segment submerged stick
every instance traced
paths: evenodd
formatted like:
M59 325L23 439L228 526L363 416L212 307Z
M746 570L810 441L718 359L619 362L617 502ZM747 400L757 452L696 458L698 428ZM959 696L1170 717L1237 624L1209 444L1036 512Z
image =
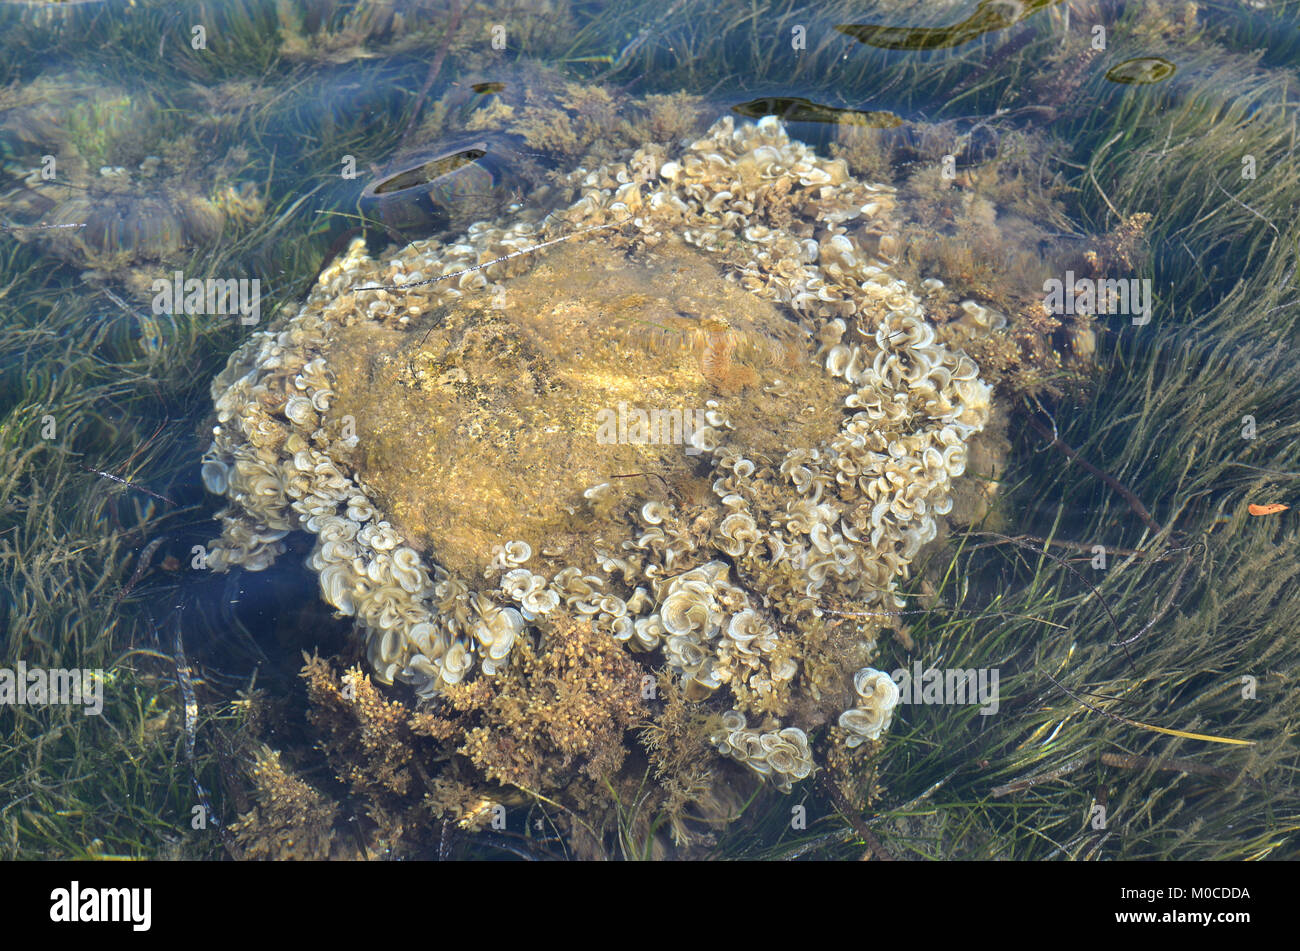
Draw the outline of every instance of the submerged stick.
M1240 771L1213 766L1182 758L1157 758L1133 754L1103 753L1100 758L1103 764L1123 769L1139 769L1152 768L1158 771L1174 771L1233 780L1241 778L1258 787L1263 786L1260 781Z
M1066 561L1044 548L1038 549L1019 539L993 532L973 532L969 535L990 537L1005 543L1010 543L1040 554L1054 561L1066 569L1078 580L1088 587L1097 598L1103 609L1118 640L1122 640L1122 635L1116 618L1109 605L1097 587ZM1132 658L1128 653L1127 647L1124 647L1126 657L1132 666Z
M156 499L174 506L176 502L137 483L119 477L107 472L81 464L80 466L83 470L111 480L128 487L143 492Z
M1096 546L1084 543L1067 540L1046 538L1025 534L1014 536L1015 540L1068 548L1093 555ZM1182 549L1171 549L1157 553L1147 549L1131 549L1114 546L1106 545L1105 548L1108 555L1134 556L1149 556L1153 555L1159 560L1165 559L1173 552ZM969 550L974 550L998 544L1000 542L981 543L971 546Z
M1022 791L1044 782L1060 779L1087 764L1089 756L1082 756L1071 760L1055 769L1020 778L994 788L991 792L992 798L999 798L1010 793Z
M1123 646L1137 641L1149 630L1161 621L1171 608L1182 586L1185 577L1191 565L1192 557L1198 548L1206 549L1204 542L1198 542L1189 548L1183 564L1176 575L1172 588L1164 602L1143 628L1131 637L1122 641L1112 642L1112 646Z
M440 71L452 41L460 25L463 12L460 0L452 0L449 22L447 28L446 35L431 64L423 84L417 96L411 115L399 141L397 151L400 152L412 132L426 97Z
M172 657L175 667L177 683L182 699L184 719L184 753L189 769L191 782L207 821L211 822L225 845L229 848L228 832L213 807L207 791L199 780L196 756L196 747L199 707L193 683L192 671L184 650L182 625L179 612L177 613Z
M853 830L867 845L869 854L882 861L896 861L896 857L887 850L861 817L850 805L840 790L836 788L833 782L822 777L821 784L844 819L849 823Z
M1078 452L1054 434L1048 431L1044 425L1032 416L1027 416L1028 423L1041 435L1050 442L1051 447L1056 448L1087 471L1099 478L1124 498L1131 508L1154 533L1160 534L1163 530L1136 496L1115 478L1081 457Z
M86 227L86 223L51 224L41 223L25 225L11 223L6 221L0 224L0 228L4 230L55 230Z

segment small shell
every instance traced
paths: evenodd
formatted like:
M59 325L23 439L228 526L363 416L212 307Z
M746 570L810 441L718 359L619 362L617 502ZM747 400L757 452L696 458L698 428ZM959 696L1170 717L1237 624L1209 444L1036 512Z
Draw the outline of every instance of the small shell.
M448 650L442 659L441 669L442 679L450 684L458 683L473 665L473 657L462 643L457 640Z
M532 548L527 542L520 540L515 540L506 543L503 550L505 561L512 565L520 565L529 560L532 554Z
M315 424L315 411L311 400L302 396L292 396L286 403L284 410L285 417L298 426L306 427Z
M403 546L396 549L392 554L391 572L394 579L401 588L411 594L415 594L423 590L426 585L426 580L419 554L411 548Z
M843 377L853 355L853 349L843 344L837 344L832 347L827 355L825 365L828 372L837 377Z
M641 517L647 524L652 526L661 524L670 513L669 507L663 502L656 500L652 500L645 503L641 509Z
M211 459L202 462L201 473L202 481L209 492L218 495L224 495L228 487L228 468L222 461Z
M324 599L345 615L354 615L356 611L353 596L354 577L350 566L338 565L328 565L320 571L319 579Z

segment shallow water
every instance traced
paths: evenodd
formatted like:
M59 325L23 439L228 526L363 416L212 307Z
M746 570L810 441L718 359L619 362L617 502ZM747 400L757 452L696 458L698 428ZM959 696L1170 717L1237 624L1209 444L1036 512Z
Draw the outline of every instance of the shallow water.
M1294 502L1297 307L1296 3L892 2L801 6L781 3L488 3L229 0L213 4L0 3L0 668L88 669L104 706L7 702L0 709L0 854L17 857L277 857L275 797L306 776L315 825L302 848L335 857L853 857L878 850L902 858L1293 858L1299 806L1288 734L1299 703L1294 682L1295 508L1256 516L1247 506ZM970 458L961 509L898 585L907 607L836 605L881 629L875 669L977 671L982 703L906 698L879 742L833 769L828 722L808 729L821 771L784 794L728 762L708 840L673 838L665 802L643 817L626 800L596 835L548 800L505 784L479 796L483 805L392 839L383 829L332 840L367 796L404 809L445 794L429 759L361 795L319 751L309 708L331 710L326 680L304 681L302 652L369 671L351 619L331 610L307 561L314 539L294 530L273 567L217 573L206 566L222 504L199 476L215 419L209 386L241 343L296 312L318 276L358 238L378 262L418 239L447 252L473 223L568 209L581 188L564 174L618 161L648 142L678 154L723 116L749 123L766 116L855 176L899 189L895 243L868 236L995 388L988 442ZM1082 316L1049 308L1047 280L1138 281L1150 306ZM702 718L726 712L721 695L688 708ZM382 696L414 703L400 683Z

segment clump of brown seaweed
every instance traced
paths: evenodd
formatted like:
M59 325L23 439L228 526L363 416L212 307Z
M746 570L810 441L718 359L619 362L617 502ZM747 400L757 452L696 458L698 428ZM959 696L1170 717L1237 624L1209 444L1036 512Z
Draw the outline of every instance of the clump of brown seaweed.
M941 339L972 354L992 382L1013 397L1084 392L1096 369L1097 313L1084 310L1067 315L1048 309L1044 284L1071 272L1081 279L1135 273L1144 262L1143 232L1150 216L1131 216L1106 234L1093 237L1078 232L1064 211L1064 175L1044 171L1067 150L1040 133L980 123L950 121L941 123L909 123L895 130L843 125L832 150L860 174L875 174L897 183L904 214L900 215L900 273L925 290L924 300Z

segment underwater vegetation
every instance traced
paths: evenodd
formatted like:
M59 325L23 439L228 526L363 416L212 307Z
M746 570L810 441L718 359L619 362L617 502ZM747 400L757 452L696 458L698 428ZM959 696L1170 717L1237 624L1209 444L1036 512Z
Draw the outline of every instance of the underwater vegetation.
M172 113L150 95L134 95L95 76L57 74L19 83L0 92L0 147L4 150L7 170L21 175L21 183L0 193L0 215L17 239L35 241L51 254L98 278L117 277L134 287L147 287L152 276L126 273L145 265L177 263L182 253L224 237L261 216L266 205L258 182L240 177L251 163L248 150L236 145L215 161L205 153L212 139L207 128L184 132Z
M104 708L0 707L0 854L20 857L1287 858L1296 856L1296 3L348 4L258 0L193 5L209 49L195 50L171 4L0 8L0 662L103 669ZM913 375L917 349L966 356L992 391L932 539L859 593L828 563L818 596L786 596L817 565L771 559L771 541L826 542L816 508L849 509L824 454L782 470L780 452L819 449L857 412L885 412L860 395L853 352L889 351ZM140 292L159 271L260 278L277 335L304 311L351 296L339 318L359 340L262 373L279 381L239 442L285 465L303 451L366 489L337 502L332 517L271 491L268 472L228 465L226 483L283 518L250 528L266 570L214 572L210 384L233 355L252 371L267 328L202 315L152 315ZM904 284L927 327L858 339L855 316L813 312L851 302L848 261L800 302L791 289L840 246L799 231L816 184L740 210L705 176L723 167L692 149L720 116L768 116L880 207L842 222L857 261ZM618 442L618 398L597 403L565 367L630 387L625 363L655 365L677 395L663 407L716 413L719 444ZM509 407L549 410L561 432L581 432L593 470L602 452L609 477L554 465L539 486L501 464L497 486L463 446L491 447L492 458L536 460ZM366 401L370 374L407 413L440 408L484 427L444 437L439 504L420 508L417 425L383 427L378 400ZM1061 314L1045 303L1045 281L1149 281L1150 323L1097 307ZM929 703L889 673L930 668L999 674L990 703ZM732 312L655 310L654 265L731 284ZM862 400L789 433L760 426L781 400ZM728 214L762 219L774 242L765 260ZM585 275L617 258L625 283L601 298ZM785 326L740 308L743 298L795 315ZM438 597L443 622L408 615L414 599ZM914 499L890 497L878 546ZM334 493L335 472L311 456L311 485ZM550 520L534 519L520 487L543 494ZM614 410L614 442L599 443L599 410Z

